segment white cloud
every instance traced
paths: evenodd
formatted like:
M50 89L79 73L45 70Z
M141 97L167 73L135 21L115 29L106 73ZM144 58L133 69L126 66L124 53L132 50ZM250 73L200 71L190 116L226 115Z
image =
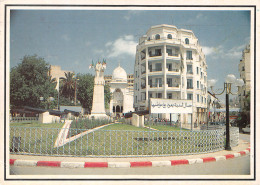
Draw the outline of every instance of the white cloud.
M132 11L128 11L127 16L126 14L123 18L128 21L130 20L132 16L137 15L143 12L142 10L130 10Z
M134 56L136 52L136 47L138 43L134 41L134 36L132 35L126 35L121 37L120 37L117 39L115 41L106 43L106 45L105 45L108 49L108 57L116 57L120 55L129 55Z
M202 46L203 53L207 56L211 55L215 55L222 54L223 50L222 48L224 48L220 45L217 47L212 47Z
M71 40L69 36L67 34L63 34L61 37L62 39L66 41L70 41Z
M217 58L226 58L224 57L233 58L237 58L242 57L242 52L243 50L246 46L246 44L241 44L243 45L235 46L230 49L223 49L225 48L221 45L214 47L202 46L204 54L207 56L208 56L212 57L216 59Z

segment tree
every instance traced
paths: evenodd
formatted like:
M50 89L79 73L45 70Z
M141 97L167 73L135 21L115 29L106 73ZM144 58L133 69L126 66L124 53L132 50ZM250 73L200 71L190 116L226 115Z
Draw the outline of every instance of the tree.
M17 66L12 68L10 74L10 102L11 106L23 106L40 107L44 107L44 104L40 101L40 97L44 97L46 101L47 97L56 97L57 93L55 89L56 84L51 78L48 74L49 70L49 66L43 58L37 57L37 55L32 56L24 56L21 63Z
M75 82L76 84L75 79L76 81L75 75L74 73L68 72L69 73L65 73L65 78L61 78L61 95L65 96L64 97L69 99L70 102L73 99L75 91Z
M104 87L104 91L105 101L105 108L108 109L109 107L109 105L111 98L110 86L106 84Z
M93 96L94 82L94 76L90 74L78 74L77 77L79 79L77 85L77 98L80 102L83 108L84 108L89 112L91 111L92 105Z

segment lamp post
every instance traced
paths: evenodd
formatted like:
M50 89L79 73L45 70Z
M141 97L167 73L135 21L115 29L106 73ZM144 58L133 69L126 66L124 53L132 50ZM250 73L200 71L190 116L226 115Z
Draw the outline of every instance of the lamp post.
M230 94L234 95L238 93L232 93L231 89L232 85L233 84L238 87L238 91L240 87L243 86L244 83L242 79L236 79L236 77L232 74L230 74L226 76L226 82L224 82L224 88L222 92L220 93L215 93L213 90L213 86L215 85L216 81L217 80L210 80L208 81L208 85L211 89L214 95L220 95L226 92L226 141L225 150L231 150L230 141L230 134L229 117L229 94Z
M77 81L80 79L76 78L75 79L75 89L74 100L74 104L76 107L77 99Z

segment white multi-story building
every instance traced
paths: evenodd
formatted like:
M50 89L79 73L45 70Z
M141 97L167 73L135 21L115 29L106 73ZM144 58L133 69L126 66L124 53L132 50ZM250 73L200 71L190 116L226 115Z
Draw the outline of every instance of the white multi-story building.
M243 110L248 106L247 103L246 99L249 94L251 86L250 84L251 82L250 77L251 73L250 64L250 45L247 45L245 49L243 50L242 59L243 60L240 60L239 66L240 78L243 79L244 83L244 84L240 90L239 92L239 96L240 106L241 110Z
M171 115L172 120L175 121L179 120L184 124L189 124L192 122L202 123L207 121L207 69L206 60L198 41L194 34L191 30L179 29L175 26L162 24L162 25L152 26L145 35L140 38L136 51L136 55L134 79L134 106L135 110L145 110L149 108L149 99L153 98L193 100L193 116L190 114L184 114L180 115L173 112ZM158 116L161 118L169 119L170 115L168 114L149 115L151 116Z

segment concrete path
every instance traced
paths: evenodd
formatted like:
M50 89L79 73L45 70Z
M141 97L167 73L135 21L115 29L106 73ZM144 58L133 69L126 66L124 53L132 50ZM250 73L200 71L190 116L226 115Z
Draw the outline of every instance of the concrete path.
M107 126L114 124L115 123L112 123L104 125L91 129L90 129L86 131L71 137L67 137L68 135L69 129L72 122L72 120L65 120L65 123L60 132L55 143L54 147L58 147L62 146L79 138L85 135L100 129Z

